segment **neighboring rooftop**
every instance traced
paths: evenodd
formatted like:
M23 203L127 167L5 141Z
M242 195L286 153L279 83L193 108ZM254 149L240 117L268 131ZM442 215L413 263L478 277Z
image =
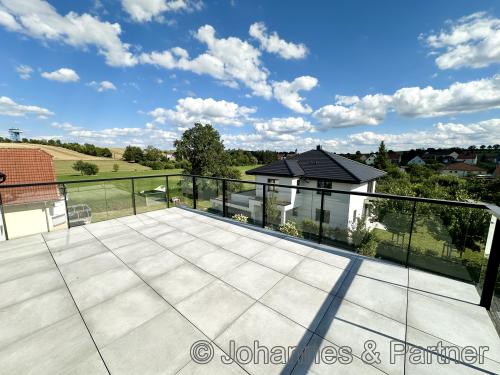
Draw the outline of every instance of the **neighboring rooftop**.
M40 149L28 148L0 148L0 172L6 176L4 184L22 184L42 182L51 182L56 181L52 156L46 152ZM26 187L11 189L2 189L0 192L3 204L21 204L25 203L55 200L61 199L60 198L56 184L51 186Z
M468 164L461 162L457 162L459 163L455 163L449 164L442 168L444 170L454 170L461 171L478 172L482 172L486 173L487 171L483 168L473 165Z
M171 208L0 243L0 370L6 374L228 374L332 374L439 374L500 373L500 340L486 310L478 305L479 295L473 285L319 245L298 241L182 208ZM295 347L301 352L307 347L308 357L298 362L296 356L287 364L266 364L261 356L258 364L221 364L221 356L233 340L236 347L260 345L269 349ZM435 352L438 343L458 349L488 347L483 363L441 363L448 358ZM391 342L407 345L409 350L425 350L425 357L433 359L431 364L418 364L401 354L392 365L388 354ZM318 362L313 356L325 348L351 347L354 358L347 364ZM209 364L196 364L190 356L192 345L201 340L212 343L215 357ZM362 361L368 340L374 341L381 362L370 365Z
M310 178L311 179L357 184L374 180L383 176L385 172L369 166L324 150L319 145L315 150L311 150L297 155L291 158L284 160L280 160L245 172L251 175L261 175Z

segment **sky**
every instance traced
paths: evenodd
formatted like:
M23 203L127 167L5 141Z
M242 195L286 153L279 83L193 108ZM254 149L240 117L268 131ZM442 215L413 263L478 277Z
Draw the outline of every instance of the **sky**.
M0 136L7 136L9 127L19 127L27 138L57 139L113 147L154 145L163 149L172 149L174 140L196 122L210 123L218 130L227 148L290 150L306 151L319 144L333 152L375 151L382 139L392 151L425 147L443 147L500 144L500 6L497 0L314 1L204 0L82 0L76 1L0 0Z

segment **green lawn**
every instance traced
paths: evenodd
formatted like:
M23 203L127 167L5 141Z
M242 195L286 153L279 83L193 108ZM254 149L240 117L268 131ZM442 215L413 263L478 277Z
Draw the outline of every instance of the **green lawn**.
M150 168L141 165L136 163L129 163L125 161L117 160L109 159L111 160L89 160L88 162L98 165L100 173L105 173L113 171L113 165L118 163L119 167L119 172L130 172L147 171L151 171ZM76 173L72 168L72 167L76 160L54 160L54 165L57 177L68 175L73 175Z

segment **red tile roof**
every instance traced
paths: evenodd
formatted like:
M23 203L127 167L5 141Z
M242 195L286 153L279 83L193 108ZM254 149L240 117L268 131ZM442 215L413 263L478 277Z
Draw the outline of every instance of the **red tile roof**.
M460 153L457 158L457 159L466 160L472 160L476 158L478 156L474 153Z
M474 165L470 165L465 163L460 162L458 163L453 163L446 166L441 169L445 170L449 170L468 171L473 171L482 172L486 173L487 171L485 169L478 167Z
M6 181L1 185L12 184L17 184L56 181L53 163L52 156L40 149L12 148L0 148L0 172L6 175ZM3 204L17 204L57 200L61 199L57 185L15 188L0 188L0 192Z

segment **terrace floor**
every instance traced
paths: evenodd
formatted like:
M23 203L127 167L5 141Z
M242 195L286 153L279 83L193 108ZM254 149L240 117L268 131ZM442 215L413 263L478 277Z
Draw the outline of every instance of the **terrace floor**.
M271 374L275 373L354 374L445 374L500 373L500 340L486 310L476 305L480 299L473 286L423 272L357 256L340 250L303 243L184 209L172 208L0 243L0 373L5 374ZM483 363L451 362L436 354L438 342L449 347L488 347ZM197 364L190 357L192 345L201 339L213 344L214 358L207 364ZM238 353L239 363L223 364L224 351L232 355L231 344L238 348L245 346L258 351L251 357L241 349ZM425 353L429 359L423 365L412 355L401 355L404 345L413 353ZM298 347L286 365L281 347ZM352 350L352 360L348 356L334 358L329 354L342 351ZM391 341L399 352L391 363L390 352ZM201 358L210 352L199 346L194 352Z

